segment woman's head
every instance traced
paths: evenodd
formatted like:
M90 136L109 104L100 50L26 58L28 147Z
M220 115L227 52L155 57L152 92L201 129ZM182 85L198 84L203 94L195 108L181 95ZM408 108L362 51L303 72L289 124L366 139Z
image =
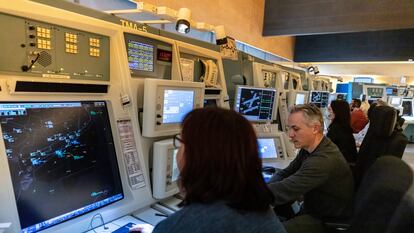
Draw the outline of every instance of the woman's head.
M263 180L261 172L261 161L258 155L257 139L254 130L249 122L239 114L233 111L219 108L205 108L194 110L187 115L183 122L181 136L182 144L177 161L180 165L180 185L185 193L184 204L196 202L208 203L221 200L226 201L228 205L236 209L256 211L266 210L273 200L273 196Z
M341 100L335 100L331 102L330 107L330 111L332 111L332 115L333 115L332 119L332 123L336 123L348 128L349 126L350 128L350 107L348 103L348 102Z

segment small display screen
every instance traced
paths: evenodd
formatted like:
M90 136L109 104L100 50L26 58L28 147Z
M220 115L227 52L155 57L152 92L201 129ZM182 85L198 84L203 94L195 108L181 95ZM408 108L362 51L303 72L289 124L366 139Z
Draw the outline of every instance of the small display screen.
M389 95L394 95L394 88L386 88L386 93L389 97Z
M276 90L269 88L262 88L245 87L239 86L236 92L235 110L240 113L250 121L271 121L273 118L273 109L275 101L276 95Z
M163 113L162 119L163 119L162 123L164 124L181 123L186 114L193 110L194 106L194 90L174 90L170 89L168 90L164 90Z
M24 102L0 103L0 112L1 128L15 196L22 232L36 232L97 209L119 200L123 199L123 194L116 155L106 103L102 101L83 101L81 102Z
M401 103L402 98L397 97L393 97L391 100L391 105L395 106L399 106Z
M162 61L168 62L172 62L172 51L163 50L161 49L157 49L157 60Z
M171 152L173 152L173 157L172 172L172 176L171 181L174 182L178 179L179 175L179 170L177 162L177 158L175 157L177 157L178 149L175 149Z
M310 103L311 103L320 108L323 108L328 106L329 100L329 92L313 91L312 90L310 97Z
M384 88L372 88L368 87L367 90L367 95L372 98L376 97L381 98L383 96Z
M304 104L305 104L305 94L301 93L296 93L295 105Z
M133 70L152 72L154 71L154 46L152 45L139 42L132 40L128 40L127 48L129 68Z
M272 138L259 138L258 141L259 150L259 154L260 158L265 159L273 159L278 157L277 150L275 143L275 140Z
M403 101L402 103L403 111L402 115L405 116L411 116L413 115L412 106L412 101Z

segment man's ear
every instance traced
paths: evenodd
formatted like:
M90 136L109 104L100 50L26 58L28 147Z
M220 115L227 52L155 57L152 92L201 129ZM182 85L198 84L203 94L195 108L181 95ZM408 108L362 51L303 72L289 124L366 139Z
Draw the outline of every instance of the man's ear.
M315 123L312 129L314 131L311 133L316 134L318 134L319 133L322 126L321 127L320 123Z

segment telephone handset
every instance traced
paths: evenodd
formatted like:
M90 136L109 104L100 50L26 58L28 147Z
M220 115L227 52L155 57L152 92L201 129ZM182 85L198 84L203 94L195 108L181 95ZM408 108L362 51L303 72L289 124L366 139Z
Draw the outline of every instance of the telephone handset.
M202 63L204 67L204 74L201 78L201 80L205 82L206 87L217 87L218 72L218 68L215 62L211 60L201 60Z

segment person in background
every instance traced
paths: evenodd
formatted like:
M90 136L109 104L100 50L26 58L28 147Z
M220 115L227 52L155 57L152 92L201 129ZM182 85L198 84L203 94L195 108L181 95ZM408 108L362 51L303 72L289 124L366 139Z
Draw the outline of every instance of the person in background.
M332 217L346 216L350 215L354 193L354 186L352 173L344 157L336 145L328 138L323 135L323 118L320 109L310 104L297 105L292 108L288 119L288 135L296 148L300 150L294 160L284 169L276 173L269 181L268 185L275 197L274 205L277 212L279 206L283 206L296 200L303 199L303 204L297 216L288 220L283 223L288 233L295 232L324 232L325 228L323 222L324 219Z
M369 128L370 124L369 121L362 130L355 134L353 134L354 138L355 138L356 146L359 147L362 143L363 139L364 139L367 132ZM388 103L387 103L380 99L378 99L376 103L373 103L371 104L367 114L368 116L368 120L370 121L372 117L372 113L373 109L377 106L388 106Z
M353 131L350 124L350 108L348 102L341 100L333 100L328 108L329 116L331 123L328 128L327 136L332 142L336 144L344 157L349 164L355 164L356 160L357 152L354 136L353 138Z
M155 226L153 233L175 232L186 233L214 233L237 232L241 233L260 232L286 233L285 229L271 208L274 197L266 185L261 173L262 165L258 152L257 139L252 125L242 116L234 111L217 108L203 108L191 111L183 120L181 135L174 136L174 145L178 147L177 162L180 171L179 180L179 186L183 196L183 208Z
M364 112L365 116L368 116L368 111L370 107L370 104L369 104L365 94L362 94L361 97L361 107L360 107L363 112Z
M353 99L351 105L351 111L352 109L351 116L351 128L353 129L353 133L357 133L363 129L366 125L368 122L368 118L360 108L361 106L361 100L357 99Z

